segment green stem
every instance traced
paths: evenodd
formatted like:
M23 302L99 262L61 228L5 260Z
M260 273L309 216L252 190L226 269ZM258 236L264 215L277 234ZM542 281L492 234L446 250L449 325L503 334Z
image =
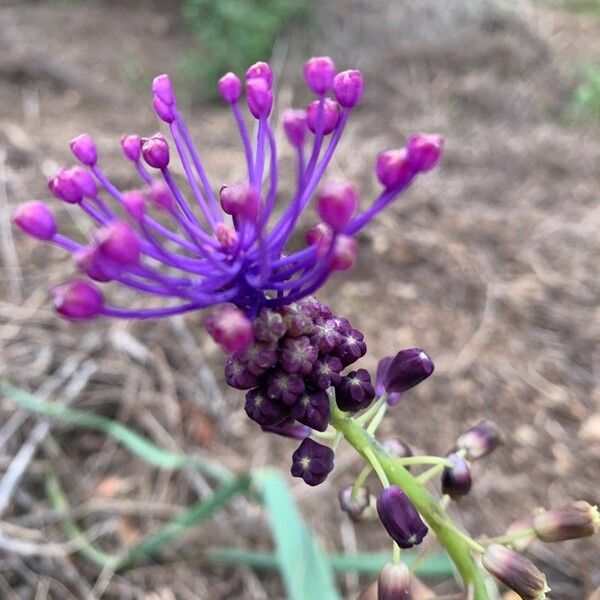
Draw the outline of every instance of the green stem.
M434 465L439 465L443 467L452 467L453 463L447 459L442 457L434 456L428 456L425 455L421 456L417 456L397 458L398 462L404 466L411 465L423 465L427 464Z
M376 415L380 408L387 403L387 399L388 395L385 393L376 401L362 414L355 419L359 424L363 425Z
M373 470L370 464L367 464L362 470L357 477L353 486L351 494L351 499L354 500L357 498L359 489L363 486L367 478L372 471Z
M361 455L369 461L369 454L374 456L391 483L399 486L405 493L429 525L457 568L466 588L473 589L473 600L490 600L483 575L471 554L469 545L457 532L447 516L436 501L416 478L414 477L393 457L354 419L344 416L332 401L332 424Z

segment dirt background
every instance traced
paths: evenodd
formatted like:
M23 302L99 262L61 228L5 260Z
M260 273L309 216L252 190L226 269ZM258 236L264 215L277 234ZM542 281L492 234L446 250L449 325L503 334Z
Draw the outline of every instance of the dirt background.
M397 434L428 454L445 452L462 429L482 416L495 420L505 432L508 443L485 462L474 465L475 488L453 513L474 534L497 534L532 509L580 498L597 504L600 457L599 315L600 141L598 123L573 117L570 107L577 65L600 61L600 18L527 2L493 4L474 0L459 3L334 0L320 8L321 37L278 43L274 64L282 71L278 107L308 100L300 84L296 46L308 47L311 54L330 52L340 67L361 66L368 88L330 171L355 179L366 203L376 189L371 165L378 150L401 144L408 133L425 129L445 135L447 152L441 167L421 180L360 237L360 261L350 275L333 279L319 295L366 334L370 351L363 364L372 369L379 358L409 345L423 346L436 361L436 375L407 398L380 427L383 435ZM222 357L200 328L200 316L145 324L102 321L78 327L57 319L49 305L46 289L71 274L70 261L60 252L11 233L8 220L14 205L33 197L48 197L44 180L70 159L67 141L84 130L96 137L105 169L123 190L135 184L132 172L120 156L119 137L123 132L153 133L157 128L146 87L154 74L176 70L181 54L192 44L172 8L133 3L7 2L0 0L0 222L2 258L0 308L0 373L29 390L119 419L162 445L216 458L234 469L280 464L284 473L294 444L257 433L241 409L241 397L222 386ZM116 575L95 569L73 552L45 495L43 480L48 469L55 470L85 533L110 552L124 548L210 490L197 476L158 472L97 434L53 424L3 511L0 527L0 598L54 598L279 598L283 593L277 577L207 564L200 555L206 546L271 547L263 514L245 501L187 536L154 563ZM361 466L349 448L341 450L335 471L324 485L312 490L289 478L302 511L328 550L377 550L387 547L386 537L371 522L352 527L340 514L335 497ZM548 575L555 600L582 600L600 587L598 538L553 546L533 545L530 555ZM181 102L216 187L244 168L227 110L189 102L184 91ZM0 472L6 472L20 448L31 445L35 422L4 399L0 404ZM353 598L364 583L351 576L341 579L345 597ZM86 220L63 210L64 226L86 232Z

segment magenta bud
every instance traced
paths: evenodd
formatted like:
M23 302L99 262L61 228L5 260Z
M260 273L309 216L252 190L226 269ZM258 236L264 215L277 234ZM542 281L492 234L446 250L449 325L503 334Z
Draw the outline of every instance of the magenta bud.
M57 232L56 222L53 213L47 205L40 201L33 200L20 205L13 214L12 219L13 223L19 227L23 232L32 237L41 240L51 240Z
M345 108L353 108L360 100L363 94L364 88L363 76L359 70L347 70L337 74L333 80L333 89L335 98L340 105Z
M242 86L240 79L232 72L228 72L219 79L218 86L218 91L222 98L229 104L235 104L241 96Z
M472 427L462 434L457 440L457 448L467 450L467 456L471 459L478 459L486 456L492 452L497 446L503 443L502 435L499 429L493 422L483 419L476 425Z
M414 169L407 159L408 154L406 148L398 149L385 151L379 154L376 160L376 175L381 184L387 189L393 189L398 187L407 182L414 174Z
M54 306L58 313L67 318L73 320L84 320L93 318L102 312L103 304L103 299L102 294L96 286L83 280L76 279L72 281L56 287L51 290L51 294Z
M168 185L163 181L154 181L145 191L147 198L154 206L160 210L171 211L174 205L175 200Z
M247 99L248 107L253 116L258 119L268 117L271 111L273 102L273 94L266 80L262 78L255 78L247 81L246 87L247 93Z
M68 169L72 180L77 185L84 196L91 198L95 198L98 193L98 189L96 181L92 174L86 169L80 166L75 166Z
M158 133L149 138L142 138L141 143L141 151L144 159L149 166L159 169L164 169L168 166L170 157L168 143L162 134Z
M397 564L389 563L384 566L380 572L377 583L377 600L411 600L411 576L408 567L403 563Z
M130 216L136 220L140 220L144 217L145 211L145 203L143 194L141 191L136 190L125 193L123 196L123 204L125 209Z
M533 528L538 539L543 542L557 542L587 537L595 534L600 524L600 515L597 508L584 501L576 501L569 505L553 508L533 516Z
M299 109L288 109L283 113L282 120L283 126L286 136L291 144L296 148L300 148L303 144L305 140L307 127L306 124L306 111Z
M335 67L334 63L330 57L325 56L323 57L312 57L305 63L303 71L305 80L310 90L319 95L323 94L331 87L335 72Z
M165 103L156 95L155 95L152 102L156 115L163 121L170 124L175 120L174 105L169 105Z
M414 387L430 376L434 370L434 363L422 349L418 348L407 348L399 351L389 364L382 380L383 386L388 393L402 393Z
M253 333L252 324L241 310L232 306L223 306L205 317L203 323L209 334L217 344L221 346L223 350L229 354L246 348L253 342Z
M76 267L82 272L86 274L93 280L101 282L107 282L112 280L117 273L118 269L115 265L101 255L100 251L96 246L92 245L83 247L74 252L73 256Z
M377 511L380 519L391 538L402 548L408 548L421 543L428 531L418 512L406 495L398 486L393 485L384 489L377 498Z
M246 80L248 81L254 79L262 79L266 82L269 89L272 87L273 77L272 69L268 63L264 62L257 62L248 68L246 72Z
M63 168L58 171L58 173L48 181L48 187L52 194L57 198L71 204L80 203L83 198L83 193L73 177L70 169Z
M215 232L216 237L220 244L222 248L228 252L232 252L237 246L238 242L238 235L235 229L221 222L216 225Z
M324 223L320 223L306 233L306 240L308 244L317 248L317 253L319 257L323 257L329 249L333 238L333 233L330 227Z
M346 235L340 234L335 239L334 246L329 267L333 271L344 271L349 269L354 265L358 251L358 245L355 239Z
M412 167L417 171L429 171L436 165L442 155L444 139L439 135L435 134L414 134L409 139L407 144L408 160Z
M94 240L98 245L100 251L104 257L108 258L118 264L125 266L138 264L140 260L141 244L138 236L135 231L129 224L122 221L116 221L94 232Z
M319 119L319 107L322 100L316 100L309 104L306 111L307 117L306 121L308 127L311 132L316 133L320 128L324 135L328 135L335 130L339 122L340 117L339 106L335 101L329 98L324 98L323 103L322 114Z
M75 157L83 163L89 166L95 165L97 161L97 151L96 146L90 135L84 133L71 140L70 145L71 150Z
M337 233L342 232L356 211L358 206L359 198L358 191L354 185L348 182L331 182L324 186L318 196L317 201L317 210L320 217L333 231Z
M141 138L137 135L133 134L131 135L126 135L122 136L121 141L121 146L124 154L126 158L136 163L139 159L141 154Z
M155 77L152 83L152 92L162 103L168 106L174 105L176 101L175 95L172 88L169 76L166 74L162 74Z
M465 495L470 491L472 483L471 470L469 463L458 454L452 453L446 457L449 461L453 463L453 467L445 467L442 474L441 483L442 493L448 495L455 500Z
M227 214L244 218L255 222L260 211L261 201L259 193L256 189L246 182L242 182L231 186L223 186L220 191L220 200L222 208Z
M358 521L363 513L368 507L370 503L370 494L369 490L365 485L358 488L355 495L353 497L353 486L349 485L339 491L338 498L341 510L347 513L350 518L354 521Z

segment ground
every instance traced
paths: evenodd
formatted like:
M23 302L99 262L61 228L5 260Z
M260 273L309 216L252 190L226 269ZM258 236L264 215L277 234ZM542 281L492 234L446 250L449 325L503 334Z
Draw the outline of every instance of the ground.
M363 67L368 85L365 100L342 143L331 173L350 177L360 185L365 204L377 188L371 169L377 151L401 144L410 131L438 131L446 137L446 156L439 170L425 176L361 237L358 267L330 282L319 296L364 332L370 348L365 367L405 346L420 345L435 359L436 375L408 396L381 426L382 435L398 435L426 454L445 453L465 426L483 417L494 419L506 434L506 445L474 468L474 490L453 513L472 533L494 535L533 509L579 499L597 502L600 453L600 387L598 383L600 139L598 123L573 115L570 105L577 65L600 60L600 21L591 16L521 1L516 8L496 8L484 2L408 4L333 0L319 17L323 42L304 40L311 53L331 52L341 67ZM260 434L242 412L240 395L223 387L222 356L202 331L200 314L171 322L66 324L50 310L46 289L69 276L71 265L60 253L24 239L8 227L9 212L23 199L48 196L44 180L69 159L68 140L83 130L97 137L105 168L124 190L135 182L117 144L121 133L156 131L146 85L155 73L176 69L180 55L191 43L172 10L97 1L77 3L3 2L0 10L0 212L3 287L0 305L0 373L26 389L119 419L163 445L217 458L234 470L290 462L291 442ZM283 594L278 580L243 569L216 568L202 562L201 549L214 544L258 548L270 546L261 512L244 502L186 538L160 563L134 568L119 576L100 572L73 553L43 491L44 474L54 469L85 531L113 551L131 543L207 490L194 477L155 471L98 434L54 424L4 512L0 528L0 595L4 598L277 598ZM300 507L328 550L384 549L385 537L371 522L349 528L337 506L336 493L361 467L348 447L336 458L337 469L324 485L311 489L289 478ZM597 538L555 546L533 545L530 555L548 575L555 599L580 600L600 587ZM226 109L189 103L184 92L182 103L216 186L234 179L243 166ZM32 432L33 420L17 417L13 403L0 403L0 465L4 472ZM280 103L305 103L292 43L288 59L279 44L276 65L283 68ZM62 213L63 223L85 232L86 222ZM344 597L356 597L357 580L344 578ZM6 539L19 540L18 551Z

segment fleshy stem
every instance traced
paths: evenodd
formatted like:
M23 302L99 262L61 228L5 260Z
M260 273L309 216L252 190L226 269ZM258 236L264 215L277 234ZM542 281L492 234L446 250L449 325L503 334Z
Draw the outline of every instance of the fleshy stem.
M433 531L460 573L465 589L472 588L475 600L490 600L483 575L471 554L471 549L465 538L465 534L459 532L436 501L419 481L414 477L392 456L355 419L345 416L332 401L332 416L331 423L344 437L349 444L375 467L375 463L391 483L397 485L403 490Z

